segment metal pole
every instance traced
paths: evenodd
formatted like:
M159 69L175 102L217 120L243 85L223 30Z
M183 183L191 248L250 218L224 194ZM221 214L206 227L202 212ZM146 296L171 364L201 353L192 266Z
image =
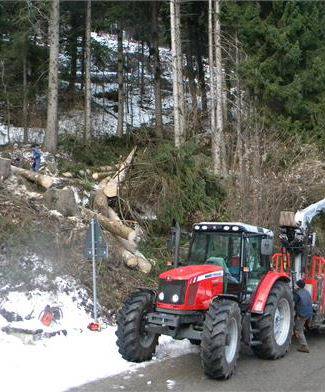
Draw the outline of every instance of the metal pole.
M97 296L96 277L96 269L95 240L95 221L93 218L91 221L91 225L92 245L92 257L93 277L93 299L94 315L94 319L96 323L97 321Z

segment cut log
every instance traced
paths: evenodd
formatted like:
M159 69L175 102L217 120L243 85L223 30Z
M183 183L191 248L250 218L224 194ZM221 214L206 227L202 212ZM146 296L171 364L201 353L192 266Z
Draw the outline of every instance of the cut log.
M10 159L0 158L0 181L2 181L9 177L9 176L11 172L11 161Z
M73 174L70 172L65 172L61 174L63 175L62 176L66 178L73 178Z
M110 165L112 166L106 165L108 166L102 166L97 169L97 172L111 172L117 169L117 166L115 165Z
M136 151L136 147L134 147L130 154L128 156L125 160L120 166L118 170L111 179L108 180L103 188L103 190L106 196L110 198L118 196L120 184L124 181L129 167L132 162L134 155Z
M107 196L106 196L100 186L95 195L95 196L93 204L94 209L98 211L100 213L107 217L109 217L109 212L107 200Z
M105 178L107 178L112 179L108 176L113 173L111 172L113 171L108 172L104 171L106 172L96 172L92 174L92 178L95 180L101 180Z
M121 255L125 264L130 268L133 269L137 269L144 273L148 273L150 272L152 268L152 264L147 260L144 257L139 251L135 254L134 254L126 250L124 250Z
M47 189L51 187L53 184L57 184L59 181L58 179L50 176L40 174L37 172L35 172L21 168L15 166L11 166L11 169L12 173L17 174L22 176L28 180L37 184Z
M122 226L123 224L117 213L110 207L108 206L107 202L107 198L103 191L100 188L96 193L94 200L94 208L100 213L106 217L113 222L119 222ZM128 239L123 238L120 236L116 236L117 239L124 248L131 252L135 252L137 249L140 236L138 235L137 231L132 229L133 231L128 234Z
M123 238L127 240L136 240L135 235L135 231L131 228L118 221L113 221L106 217L102 214L100 213L96 213L86 208L83 209L85 215L87 219L96 218L103 227L111 233L116 236L122 237Z

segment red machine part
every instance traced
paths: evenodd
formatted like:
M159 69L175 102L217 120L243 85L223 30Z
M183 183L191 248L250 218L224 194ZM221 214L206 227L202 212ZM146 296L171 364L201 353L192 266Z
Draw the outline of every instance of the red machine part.
M281 253L277 253L272 256L272 267L274 271L281 273L285 273L291 271L291 258L289 253L283 252Z
M180 304L178 305L160 302L156 302L156 306L161 309L185 311L207 310L213 298L214 298L218 295L223 294L224 290L223 279L224 272L222 267L214 265L194 265L183 267L168 271L160 275L160 279L167 280L187 280L186 290L184 304Z
M312 298L314 303L319 303L320 309L321 314L325 314L325 258L318 256L313 256L311 264L309 269L306 275L305 281L306 285L310 285L312 288Z
M290 280L289 273L281 272L269 271L260 282L254 295L251 302L251 309L250 307L251 313L263 314L266 304L268 298L271 290L275 283L279 280L289 282Z

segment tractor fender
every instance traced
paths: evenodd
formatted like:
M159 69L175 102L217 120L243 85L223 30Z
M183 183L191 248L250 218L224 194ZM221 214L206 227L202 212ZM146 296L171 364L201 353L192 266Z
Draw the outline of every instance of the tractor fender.
M268 298L271 290L275 283L278 281L290 282L289 274L285 273L281 273L273 271L269 271L260 282L254 294L251 302L250 309L251 313L263 314L266 304Z
M155 296L155 298L157 294L157 290L145 288L139 287L135 290L138 291L147 292Z

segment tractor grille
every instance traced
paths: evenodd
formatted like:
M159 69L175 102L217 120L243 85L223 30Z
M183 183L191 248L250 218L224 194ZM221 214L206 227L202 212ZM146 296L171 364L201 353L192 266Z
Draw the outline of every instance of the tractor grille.
M183 304L184 302L186 289L186 285L187 281L185 280L173 280L169 281L162 279L161 278L159 283L158 296L162 291L164 294L164 298L163 300L159 299L157 300L162 303L173 304ZM175 295L179 296L178 297L178 301L173 301L172 298Z

